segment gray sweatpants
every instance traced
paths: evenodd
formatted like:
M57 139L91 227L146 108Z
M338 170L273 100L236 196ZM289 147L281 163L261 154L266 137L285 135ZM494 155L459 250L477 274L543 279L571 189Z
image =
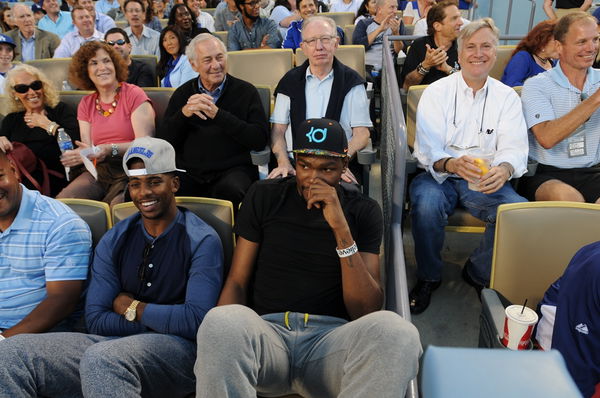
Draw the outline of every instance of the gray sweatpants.
M18 334L0 342L0 397L31 397L44 396L56 398L67 397L113 397L118 398L141 397L179 397L194 392L194 377L192 370L195 359L195 343L177 336L152 333L139 334L126 337L108 337L78 333Z
M257 393L263 397L278 396L296 393L306 398L313 397L323 398L340 396L345 398L358 397L398 398L404 396L408 382L417 376L418 360L422 350L417 329L398 315L388 311L381 311L369 314L351 322L335 317L289 313L269 314L261 317L248 307L237 305L214 307L206 316L198 332L198 359L194 368L197 381L196 388L196 398L256 397Z

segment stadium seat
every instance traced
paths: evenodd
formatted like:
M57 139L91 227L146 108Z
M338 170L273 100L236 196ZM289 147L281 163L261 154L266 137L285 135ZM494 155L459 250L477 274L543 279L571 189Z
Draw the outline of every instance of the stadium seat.
M44 72L48 79L54 83L57 90L61 90L64 88L63 83L67 81L68 79L69 66L71 62L71 58L50 58L48 59L38 59L27 61L26 63L35 67ZM77 87L70 86L74 89Z
M405 35L409 36L413 35L414 29L414 24L410 24L412 25L405 25Z
M155 87L145 87L141 89L143 89L150 99L155 112L155 126L157 130L161 124L171 96L175 90L175 88Z
M225 271L229 270L235 245L235 240L233 232L234 219L233 204L229 201L211 198L191 197L176 197L176 201L177 205L189 209L214 229L220 237L223 246ZM138 210L132 202L128 202L118 204L112 207L112 220L115 225L120 221L138 212Z
M550 202L530 202L501 205L498 209L496 225L496 231L490 287L496 290L513 303L522 303L527 297L530 307L535 308L550 284L560 277L574 254L583 246L598 240L598 227L600 223L600 205L583 203L554 201Z
M263 49L265 50L241 51L232 51L228 53L228 65L230 74L255 85L268 85L273 93L279 81L287 71L293 67L293 51L290 49Z
M509 61L511 57L512 53L516 47L515 45L502 45L497 47L497 59L495 64L490 72L489 76L499 80L502 78L505 68Z
M258 167L259 179L266 179L269 171L268 166L270 158L270 146L268 145L261 151L250 151L252 163ZM271 111L271 92L269 86L264 86L258 85L256 87L259 94L260 98L267 120L269 120Z
M216 8L204 8L200 10L208 13L212 16L214 17L215 12Z
M144 63L148 65L153 74L153 80L155 83L156 87L159 87L159 82L157 74L157 71L158 57L154 55L131 55L131 58Z
M164 28L168 25L168 19L166 18L163 18L159 19L159 20L163 29Z
M335 55L337 59L347 66L358 72L361 77L365 78L366 74L365 67L365 47L362 45L342 45L338 47ZM297 48L295 56L295 63L297 67L306 61L306 56L301 48Z
M503 333L504 311L505 305L512 303L521 304L527 299L529 308L536 308L549 286L562 275L570 260L581 247L598 240L598 225L600 225L600 205L583 203L555 201L551 202L530 202L501 205L498 209L490 288L482 291L482 310L480 316L480 326L479 343L480 347L502 347L498 337Z
M104 202L86 199L68 198L64 198L59 200L67 205L89 225L92 235L93 247L96 247L101 238L112 226L109 205Z
M129 24L127 20L117 20L119 21L115 21L116 27L123 29L124 29L129 26Z
M213 32L212 34L220 39L225 45L227 48L228 40L228 31L215 31L217 32Z
M578 388L569 373L562 355L557 351L519 351L471 348L440 347L430 346L424 354L421 385L423 398L434 398L449 397L472 398L540 397L549 398L581 397Z
M354 24L351 24L343 26L344 36L344 43L345 45L349 45L353 44L352 38L354 30L355 30L355 26Z
M76 111L77 111L79 103L80 103L83 97L94 92L95 91L72 90L67 91L60 91L59 96L60 94L60 100L69 106Z
M354 12L327 12L323 13L319 13L315 15L322 16L332 18L335 22L337 26L343 27L347 25L354 24L355 14Z

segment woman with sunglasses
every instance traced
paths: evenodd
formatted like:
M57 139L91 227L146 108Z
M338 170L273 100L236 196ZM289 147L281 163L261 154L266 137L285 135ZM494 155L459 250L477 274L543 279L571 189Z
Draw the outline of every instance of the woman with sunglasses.
M82 198L100 200L113 204L122 202L127 182L127 178L123 170L122 157L134 139L154 134L155 113L145 92L137 86L127 83L127 64L114 48L103 42L93 41L85 44L74 54L69 70L69 79L78 87L85 90L95 90L95 92L84 97L79 104L77 116L81 133L81 142L77 142L78 149L66 151L62 158L62 165L72 167L82 163L80 152L84 149L96 150L87 157L94 161L98 176L96 180L87 170L69 184L57 197L62 198Z
M64 175L65 170L60 160L61 155L56 138L56 134L59 128L63 128L71 137L74 141L80 139L79 127L74 110L64 103L59 101L59 94L55 87L41 71L34 67L27 64L19 64L7 73L5 84L9 114L3 119L0 131L0 149L4 151L12 150L12 142L20 142L24 144L40 159L44 162L49 169ZM66 179L50 174L50 180L51 196L55 196L67 183ZM42 182L43 175L32 175L37 181ZM34 189L27 180L23 179L24 184L30 188Z
M157 66L158 75L161 87L178 87L193 78L197 77L197 72L194 71L185 53L185 39L183 33L175 26L168 25L161 33L159 41L160 51L160 59Z

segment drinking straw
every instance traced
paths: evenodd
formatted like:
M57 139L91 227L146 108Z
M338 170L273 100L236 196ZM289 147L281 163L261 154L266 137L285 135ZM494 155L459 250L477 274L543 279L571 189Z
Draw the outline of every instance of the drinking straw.
M522 315L524 311L524 309L527 303L528 299L525 299L525 301L523 305L522 309L520 313Z

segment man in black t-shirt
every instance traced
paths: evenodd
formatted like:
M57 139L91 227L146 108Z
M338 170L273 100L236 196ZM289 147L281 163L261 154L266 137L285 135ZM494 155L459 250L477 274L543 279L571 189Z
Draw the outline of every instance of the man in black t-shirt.
M543 8L545 12L549 19L557 19L563 16L576 11L588 11L592 4L592 0L544 0ZM555 2L556 9L553 9L552 4Z
M328 119L310 119L300 125L293 147L296 158L295 177L262 181L252 186L242 204L236 224L236 231L239 236L230 273L216 308L207 313L198 334L198 359L195 366L198 397L236 397L277 396L297 393L305 397L357 396L400 397L405 394L407 383L416 376L421 347L416 328L395 313L379 310L383 303L383 293L380 281L378 256L382 233L381 212L376 202L355 192L345 192L338 182L348 163L346 135L338 123Z
M401 87L407 90L411 85L429 84L459 70L458 57L456 39L463 23L461 17L456 0L444 0L432 6L427 15L428 36L416 39L410 47L402 71L400 81Z

